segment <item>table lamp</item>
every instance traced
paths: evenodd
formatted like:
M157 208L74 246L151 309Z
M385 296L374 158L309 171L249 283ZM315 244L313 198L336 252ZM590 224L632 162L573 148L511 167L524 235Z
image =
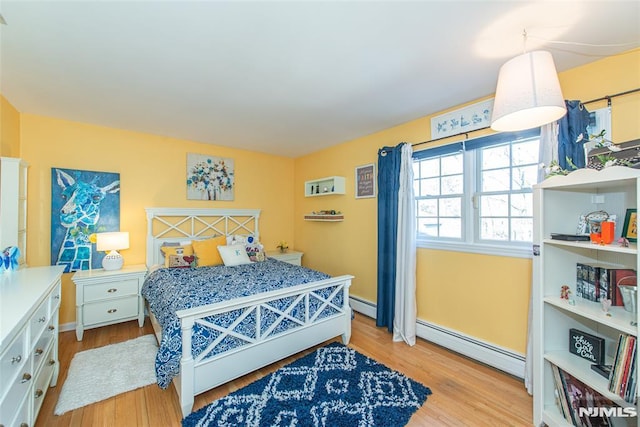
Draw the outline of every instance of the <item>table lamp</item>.
M116 251L129 248L129 232L105 232L97 234L96 249L99 251L108 251L103 260L102 265L105 270L118 270L122 268L124 262L122 256Z

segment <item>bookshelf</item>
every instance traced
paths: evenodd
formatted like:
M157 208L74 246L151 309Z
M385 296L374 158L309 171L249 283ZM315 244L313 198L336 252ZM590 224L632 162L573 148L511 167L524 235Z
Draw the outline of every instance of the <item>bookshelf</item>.
M338 176L331 176L329 177L321 178L305 182L305 188L304 193L305 197L310 197L334 195L341 195L345 194L345 178Z
M626 209L636 208L640 199L640 170L616 166L599 171L592 169L579 169L566 176L550 177L534 187L534 253L539 254L533 257L533 325L533 351L534 425L569 426L557 404L552 366L558 367L622 408L636 407L608 389L608 380L591 369L592 363L569 352L569 329L575 328L605 339L605 364L613 364L620 333L638 337L638 317L619 306L611 307L607 316L599 303L576 297L576 263L602 263L622 268L640 269L637 245L633 243L628 247L622 247L615 241L610 245L556 240L550 238L551 233L575 234L580 215L599 210L618 215L615 230L616 240L620 236ZM560 289L564 284L570 287L572 301L560 298ZM638 426L638 417L622 419L623 425Z

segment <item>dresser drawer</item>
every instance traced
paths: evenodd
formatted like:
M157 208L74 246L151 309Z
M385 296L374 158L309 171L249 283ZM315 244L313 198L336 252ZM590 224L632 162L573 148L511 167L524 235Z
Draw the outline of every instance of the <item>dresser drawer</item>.
M54 313L58 308L60 306L61 300L61 283L62 282L58 281L54 289L50 295L50 313Z
M19 376L9 383L9 391L0 404L0 420L9 420L14 419L14 414L16 413L16 409L26 397L30 387L34 380L33 377L33 372L28 368L30 365L30 361L27 361L24 368L19 371ZM11 425L10 421L7 425Z
M83 322L85 326L93 325L105 322L109 322L125 318L138 316L138 295L130 297L108 300L83 305Z
M31 318L30 323L30 349L37 340L48 324L49 318L49 300L47 299L40 305L34 314Z
M44 358L44 363L41 370L37 374L34 384L33 392L34 402L34 419L36 418L42 404L53 374L55 366L55 361L53 355L53 347L50 347Z
M29 423L29 411L31 400L25 395L21 395L22 400L19 407L10 406L5 402L0 403L0 425L7 427L20 427L25 425L32 427Z
M138 279L130 279L122 281L91 285L84 287L84 303L107 299L116 298L129 295L138 295Z
M0 357L0 398L6 393L9 387L13 382L13 378L18 375L19 371L23 370L28 358L27 341L27 329L25 328L17 335L13 341Z
M33 371L38 372L44 360L47 360L45 355L50 348L50 346L54 339L55 332L47 329L40 339L37 342L31 354L33 362Z

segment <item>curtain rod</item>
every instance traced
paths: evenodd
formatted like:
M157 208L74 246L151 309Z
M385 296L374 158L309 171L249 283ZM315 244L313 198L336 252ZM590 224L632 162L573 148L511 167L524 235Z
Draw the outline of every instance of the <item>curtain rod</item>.
M608 106L611 107L611 99L617 97L622 96L640 91L640 88L637 88L618 93L612 95L608 95L598 98L582 102L583 105L600 101L607 100ZM413 143L412 146L416 146L439 141L445 139L451 138L464 135L467 140L469 132L474 132L483 130L490 129L490 125L486 127L480 128L447 136L434 139L417 143Z

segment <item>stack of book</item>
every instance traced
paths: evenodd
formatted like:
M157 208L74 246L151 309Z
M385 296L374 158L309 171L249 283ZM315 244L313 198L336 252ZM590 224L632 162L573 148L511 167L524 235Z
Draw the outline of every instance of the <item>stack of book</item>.
M614 393L622 397L626 401L630 403L634 403L636 393L637 377L635 372L636 366L636 337L626 334L621 334L619 338L617 350L609 380L609 390Z
M551 364L556 392L556 402L559 409L563 416L571 425L578 426L610 426L611 422L609 414L616 414L617 410L598 411L597 407L610 408L617 408L616 404L555 365Z
M606 299L611 300L613 306L622 306L623 302L621 294L618 287L625 285L636 285L636 271L632 269L625 269L607 265L599 264L577 263L576 270L576 296L588 300L596 302Z

